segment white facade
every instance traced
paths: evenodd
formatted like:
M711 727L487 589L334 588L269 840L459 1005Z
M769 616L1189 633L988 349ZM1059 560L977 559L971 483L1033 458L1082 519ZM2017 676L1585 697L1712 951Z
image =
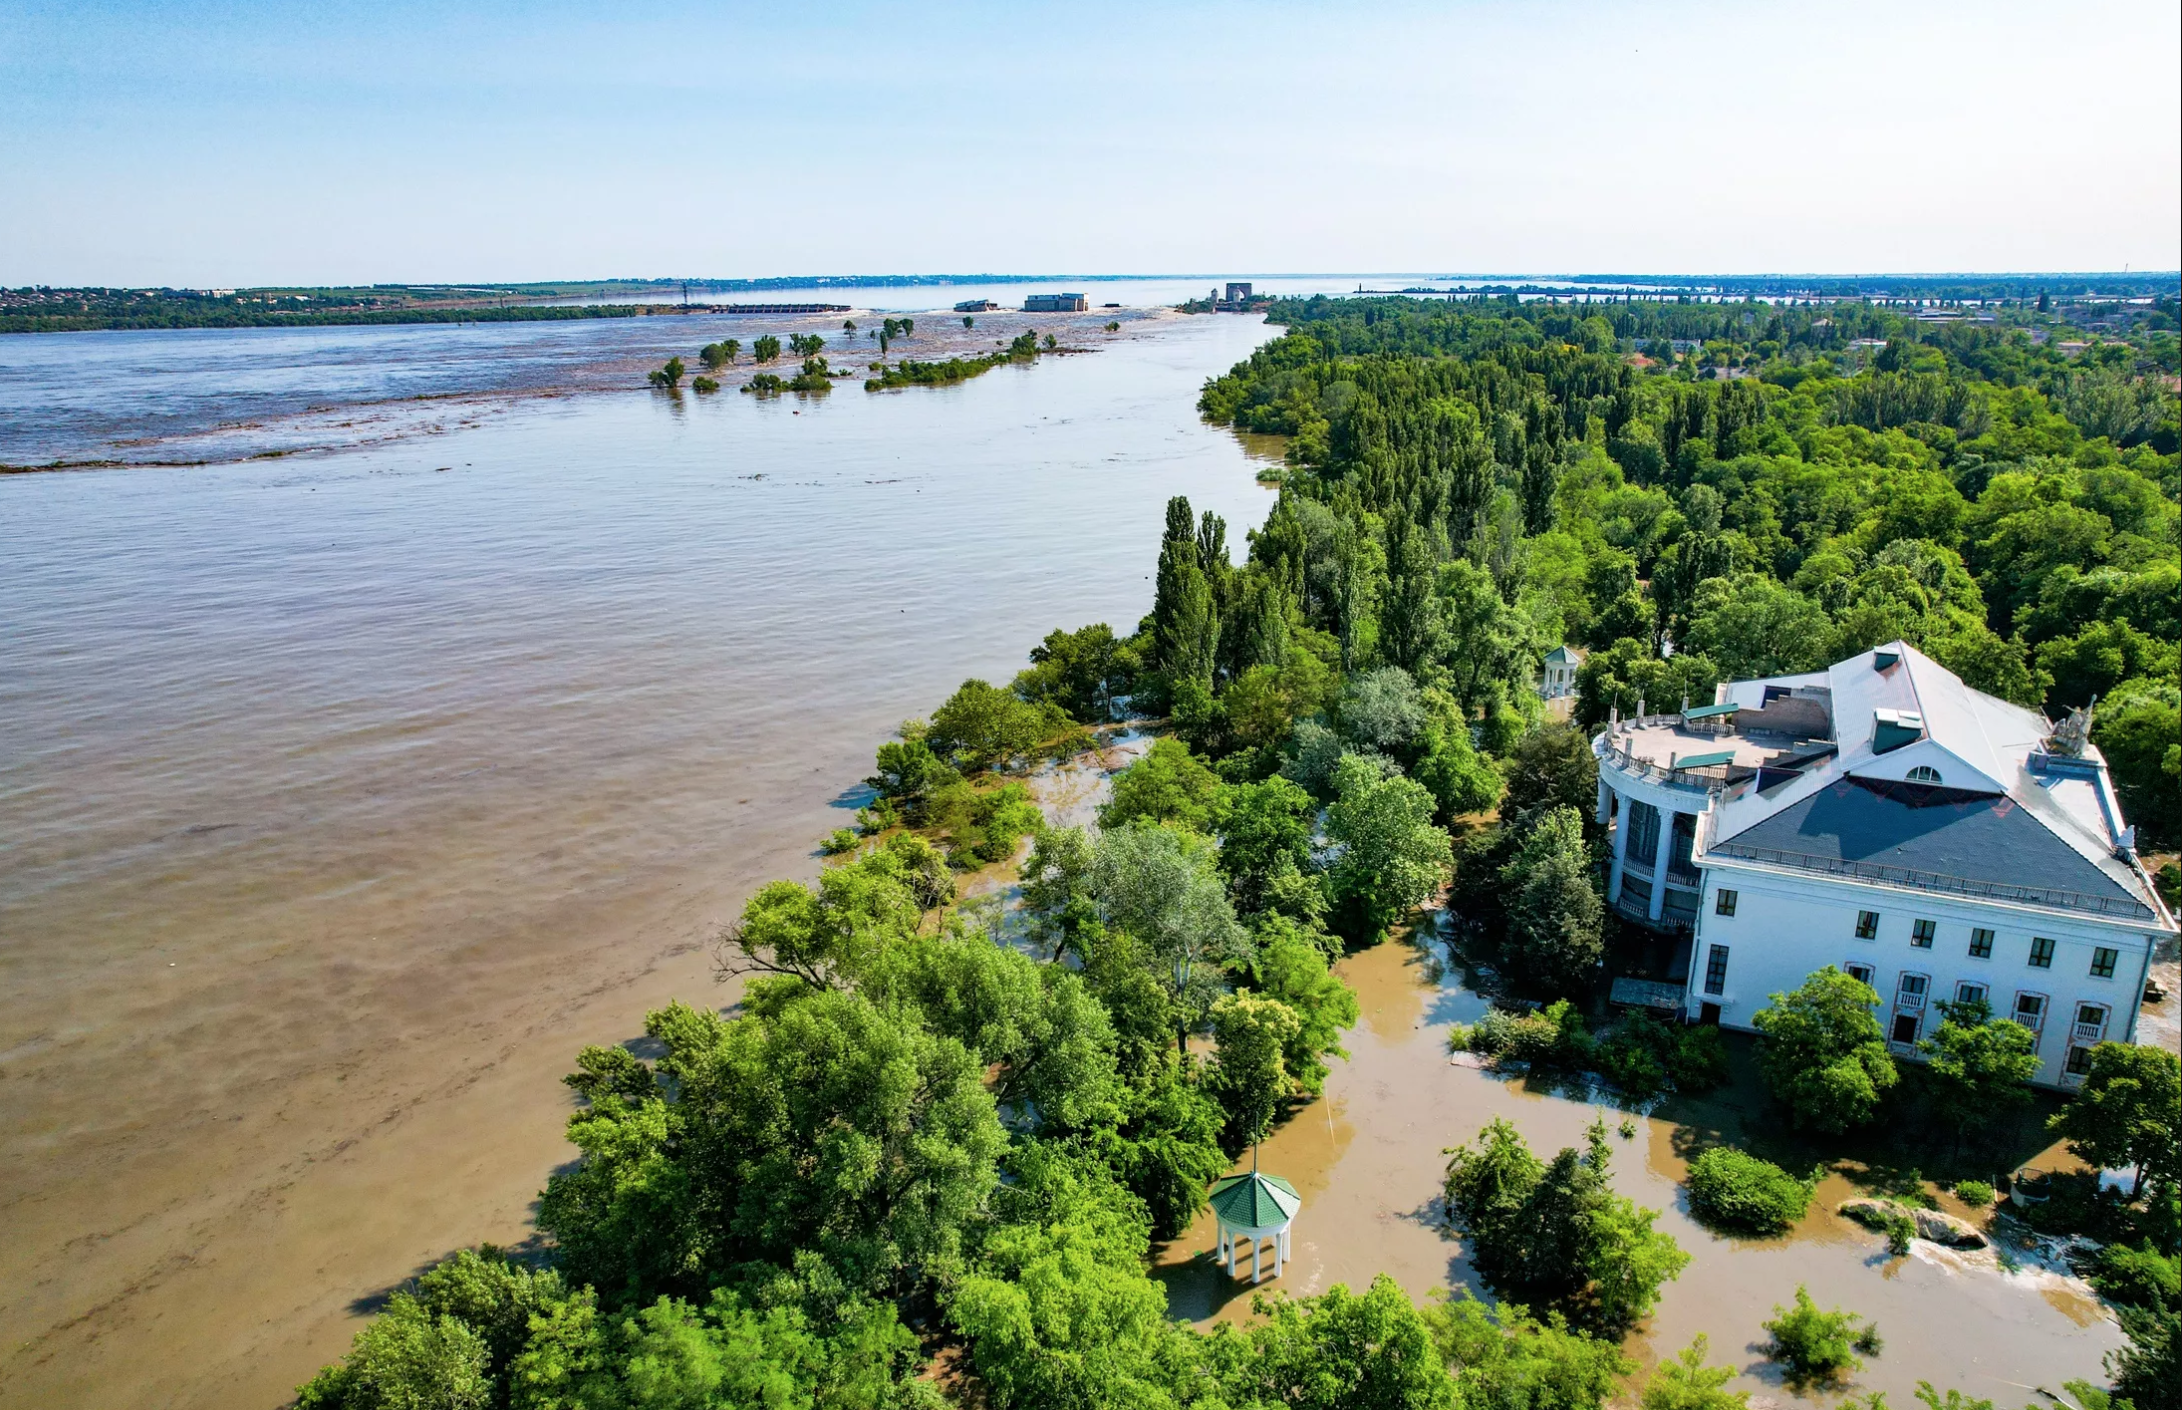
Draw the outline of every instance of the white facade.
M1691 937L1683 990L1686 1016L1749 1030L1753 1014L1827 964L1858 974L1880 994L1880 1022L1901 1056L1938 1025L1937 1001L1976 997L2037 1033L2041 1083L2068 1087L2097 1041L2131 1041L2153 945L2177 928L2140 867L2101 760L2077 720L2060 726L1974 691L1900 642L1811 675L1723 685L1712 708L1611 724L1593 744L1600 762L1599 821L1612 823L1608 900L1628 920Z

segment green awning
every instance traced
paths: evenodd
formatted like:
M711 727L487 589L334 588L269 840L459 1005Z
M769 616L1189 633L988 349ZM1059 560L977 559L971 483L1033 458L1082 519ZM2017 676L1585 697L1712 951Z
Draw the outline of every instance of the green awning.
M1711 718L1735 712L1744 707L1733 703L1724 703L1689 709L1682 712L1685 719Z
M1734 761L1735 751L1727 750L1682 757L1675 760L1673 767L1687 769L1730 764Z

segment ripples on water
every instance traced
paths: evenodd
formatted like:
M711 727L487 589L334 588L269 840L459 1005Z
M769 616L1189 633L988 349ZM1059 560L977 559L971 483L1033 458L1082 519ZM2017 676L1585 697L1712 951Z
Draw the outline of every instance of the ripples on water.
M260 1342L218 1357L174 1404L267 1398L346 1340L349 1300L457 1242L519 1234L525 1200L558 1158L559 1075L581 1042L621 1038L666 993L715 998L694 941L762 876L800 869L882 737L974 673L1004 681L1045 630L1103 619L1126 632L1147 608L1163 503L1174 492L1228 516L1235 544L1271 503L1237 441L1196 421L1194 390L1268 335L1253 319L1178 319L1090 355L1001 370L958 388L772 401L618 393L529 402L472 430L298 461L0 477L0 1053L1 1298L0 1404L25 1396L141 1402L152 1363L196 1340L266 1323ZM379 345L423 348L394 369L355 364L361 383L439 386L502 375L468 361L500 328L368 330ZM212 382L236 343L303 334L184 334ZM553 324L531 350L620 337L631 324ZM128 367L110 363L85 379L128 402Z

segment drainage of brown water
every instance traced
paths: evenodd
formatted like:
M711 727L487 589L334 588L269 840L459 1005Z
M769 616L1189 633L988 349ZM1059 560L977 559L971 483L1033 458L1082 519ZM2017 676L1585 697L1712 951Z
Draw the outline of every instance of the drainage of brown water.
M1473 1020L1485 1003L1463 987L1435 937L1391 943L1349 957L1340 970L1359 995L1362 1016L1344 1040L1350 1057L1334 1061L1325 1096L1300 1110L1261 1146L1259 1166L1293 1181L1304 1202L1292 1230L1292 1258L1280 1279L1230 1279L1211 1259L1215 1233L1209 1212L1157 1255L1156 1275L1168 1285L1172 1314L1202 1324L1249 1318L1253 1293L1307 1295L1341 1283L1358 1289L1384 1270L1416 1298L1452 1288L1490 1299L1444 1219L1440 1196L1446 1148L1471 1140L1492 1117L1506 1117L1543 1153L1581 1142L1584 1128L1602 1112L1613 1128L1625 1113L1452 1062L1445 1046L1450 1025ZM1821 1305L1849 1308L1876 1322L1886 1344L1852 1383L1910 1405L1919 1380L2011 1405L2074 1378L2100 1379L2102 1357L2124 1339L2080 1282L2036 1269L2006 1273L1987 1255L1964 1256L1918 1242L1910 1257L1891 1257L1882 1239L1831 1212L1841 1200L1863 1192L1837 1173L1825 1178L1802 1225L1781 1240L1744 1240L1714 1235L1690 1218L1679 1184L1689 1153L1717 1135L1694 1116L1684 1122L1637 1114L1635 1139L1615 1138L1614 1185L1642 1205L1662 1211L1657 1226L1672 1234L1693 1258L1626 1349L1642 1364L1676 1353L1701 1331L1709 1336L1713 1361L1737 1367L1736 1387L1777 1399L1796 1398L1762 1354L1762 1322L1802 1284Z

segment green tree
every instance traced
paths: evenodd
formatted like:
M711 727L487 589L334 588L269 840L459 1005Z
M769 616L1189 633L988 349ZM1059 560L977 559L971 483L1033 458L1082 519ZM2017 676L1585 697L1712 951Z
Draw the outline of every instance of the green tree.
M756 339L753 346L754 360L761 365L777 361L781 351L781 343L777 335L765 334Z
M1224 995L1211 1006L1210 1015L1218 1049L1205 1086L1225 1112L1225 1138L1229 1150L1241 1150L1263 1139L1282 1105L1296 1085L1286 1067L1283 1053L1299 1039L1303 1022L1286 1004L1245 991Z
M1005 768L1035 752L1040 744L1057 731L1057 722L1010 691L995 687L982 680L970 679L934 713L926 743L937 754L972 772L993 768Z
M345 1360L324 1370L298 1391L298 1410L486 1410L494 1404L494 1384L489 1374L489 1352L484 1337L459 1319L447 1314L432 1315L412 1294L397 1291L384 1311L359 1334Z
M1785 1233L1804 1217L1817 1179L1799 1180L1780 1167L1736 1148L1723 1146L1705 1150L1689 1165L1688 1182L1692 1212L1709 1225L1747 1234L1770 1235Z
M2028 1083L2037 1073L2036 1035L2020 1025L2007 1020L1992 1021L1989 1006L1981 1000L1964 1003L1941 1002L1942 1023L1930 1038L1920 1040L1918 1047L1926 1057L1925 1082L1938 1118L1960 1136L1988 1125L2030 1101Z
M647 375L652 386L672 391L677 389L685 372L685 365L679 357L672 357L660 368L652 371Z
M1327 1070L1325 1056L1347 1056L1339 1035L1357 1021L1359 1009L1355 992L1330 969L1323 949L1291 923L1263 931L1255 957L1254 974L1259 992L1283 1004L1295 1015L1298 1024L1283 1046L1282 1065L1295 1087L1313 1097L1321 1093Z
M1358 748L1393 756L1407 757L1412 743L1425 729L1429 720L1421 695L1409 673L1398 666L1388 666L1351 676L1342 691L1338 706L1341 731Z
M1824 610L1800 593L1758 572L1745 572L1729 578L1715 578L1699 584L1692 608L1688 647L1711 658L1729 679L1781 675L1818 669L1829 664L1833 633ZM1663 708L1678 702L1659 701Z
M1502 807L1503 817L1518 827L1526 826L1535 818L1559 807L1583 813L1596 803L1597 762L1585 732L1572 724L1552 721L1528 733L1511 749L1505 764L1506 792Z
M1261 782L1227 787L1215 825L1220 844L1219 861L1239 910L1254 914L1272 906L1278 879L1305 876L1314 865L1311 837L1316 808L1309 794L1291 780L1277 775Z
M1602 926L1603 906L1594 884L1588 851L1583 840L1581 819L1573 808L1555 807L1536 821L1500 874L1507 909L1506 956L1512 970L1528 985L1562 994L1580 992L1603 954Z
M1088 933L1100 923L1093 881L1095 849L1085 829L1045 827L1036 836L1031 853L1022 866L1021 909L1029 919L1032 938L1056 961L1069 952L1083 958L1088 952Z
M1112 830L1139 819L1180 825L1209 835L1222 811L1224 784L1181 740L1166 737L1155 742L1149 751L1114 779L1111 795L1098 814L1101 828Z
M1002 1188L997 1226L987 1237L975 1268L947 1296L947 1318L968 1342L987 1402L997 1409L1066 1405L1171 1405L1168 1389L1172 1342L1185 1334L1168 1322L1165 1289L1143 1272L1149 1237L1143 1209L1102 1167L1035 1143L1010 1156L1015 1180Z
M1459 1402L1455 1384L1440 1360L1425 1319L1392 1279L1381 1273L1361 1297L1339 1283L1320 1296L1254 1301L1263 1315L1245 1332L1226 1325L1217 1329L1204 1356L1227 1405L1282 1407L1286 1410L1454 1410Z
M1142 821L1104 832L1098 840L1092 880L1107 930L1121 932L1140 945L1173 1008L1177 1047L1202 1023L1220 987L1220 966L1247 957L1248 937L1235 920L1211 841L1189 832Z
M1766 1355L1784 1366L1791 1386L1831 1383L1862 1367L1861 1355L1875 1355L1882 1347L1875 1328L1852 1312L1819 1309L1804 1286L1798 1286L1792 1308L1774 1307L1775 1316L1760 1325L1772 1336Z
M1054 702L1078 721L1099 722L1111 717L1113 695L1127 683L1119 662L1119 644L1107 623L1096 623L1072 633L1054 629L1030 653L1031 667L1016 677L1014 691L1033 703Z
M1733 1366L1706 1366L1710 1340L1700 1332L1689 1346L1672 1358L1660 1360L1644 1387L1641 1399L1642 1410L1741 1410L1749 1404L1749 1393L1725 1388L1737 1373Z
M2068 1142L2071 1152L2096 1168L2136 1168L2136 1192L2141 1192L2147 1175L2156 1183L2182 1181L2182 1063L2172 1051L2107 1041L2091 1049L2090 1068L2070 1104L2050 1119L2048 1128Z
M2092 737L2104 755L2127 819L2138 827L2145 842L2157 846L2182 841L2182 691L2171 678L2163 681L2140 679L2125 680L2098 704Z
M754 1262L785 1268L802 1252L814 1253L850 1287L893 1295L960 1272L967 1234L994 1186L994 1162L1006 1142L979 1058L956 1040L933 1035L912 1015L883 1012L861 996L828 990L761 1005L739 1020L674 1004L649 1016L645 1030L664 1048L655 1070L619 1049L586 1049L571 1083L588 1101L568 1122L579 1162L550 1178L537 1222L557 1242L565 1272L616 1302L643 1302L663 1291L700 1288Z
M1422 786L1406 778L1386 777L1371 759L1348 756L1334 769L1333 784L1338 799L1326 810L1325 831L1339 850L1328 872L1330 892L1354 939L1375 939L1403 914L1424 902L1445 879L1452 855L1448 835L1433 823L1435 800Z
M1636 1368L1615 1343L1574 1331L1558 1316L1539 1321L1520 1308L1501 1304L1490 1311L1467 1296L1430 1303L1422 1312L1443 1362L1456 1378L1460 1403L1467 1410L1599 1410L1615 1397L1622 1378Z
M1899 1079L1874 1012L1879 997L1867 984L1830 966L1813 974L1793 993L1771 995L1771 1005L1752 1016L1761 1037L1759 1064L1769 1089L1789 1110L1794 1125L1834 1134L1866 1123L1876 1115L1882 1097Z
M1565 1148L1550 1163L1540 1164L1514 1127L1496 1118L1480 1133L1477 1146L1452 1150L1444 1191L1454 1221L1467 1237L1472 1260L1496 1294L1527 1306L1560 1313L1582 1328L1617 1337L1650 1312L1662 1283L1675 1278L1690 1259L1669 1234L1651 1228L1657 1216L1612 1191L1609 1181L1610 1150L1603 1121L1588 1129L1586 1149Z

